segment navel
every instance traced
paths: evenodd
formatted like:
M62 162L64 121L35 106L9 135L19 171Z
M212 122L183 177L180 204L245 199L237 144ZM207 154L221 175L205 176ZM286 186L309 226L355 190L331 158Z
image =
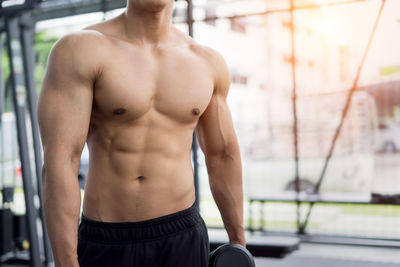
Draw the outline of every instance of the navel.
M145 177L143 176L138 176L137 179L139 180L141 180Z
M195 115L199 115L200 114L200 110L198 108L194 108L193 110L192 108L192 114Z
M126 112L126 109L122 108L119 108L113 111L114 116L115 115L121 115Z

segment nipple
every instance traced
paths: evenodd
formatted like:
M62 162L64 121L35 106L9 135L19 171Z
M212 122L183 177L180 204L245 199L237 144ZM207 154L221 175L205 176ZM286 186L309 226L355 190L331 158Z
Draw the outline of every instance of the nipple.
M113 111L114 116L115 115L120 115L124 113L125 113L126 109L122 108L119 108Z
M193 110L192 108L192 114L195 115L199 115L200 114L200 110L198 108L194 108Z

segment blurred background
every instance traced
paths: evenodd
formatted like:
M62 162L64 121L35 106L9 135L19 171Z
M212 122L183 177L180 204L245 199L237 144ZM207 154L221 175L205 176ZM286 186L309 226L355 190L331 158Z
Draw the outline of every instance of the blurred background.
M269 246L282 249L277 257L282 257L295 249L294 256L287 256L290 262L286 265L284 259L267 262L264 258L278 255L260 255L258 266L301 266L305 264L315 266L398 266L400 259L397 250L400 245L400 0L180 0L175 3L173 23L200 43L212 47L220 52L228 63L232 80L228 100L241 150L245 199L245 226L248 233ZM32 248L35 230L41 237L43 228L37 225L41 194L37 189L41 157L35 116L33 112L43 77L49 52L55 41L63 35L120 14L126 6L126 1L114 0L49 0L40 2L2 1L1 16L0 126L0 182L3 218L12 218L15 229L10 233L4 220L0 225L2 244L0 263L14 259L24 251L45 253L46 244ZM223 223L210 191L206 166L202 152L194 141L192 154L200 211L210 230L223 229ZM83 190L89 155L85 147L82 156L79 179ZM339 258L343 253L348 262L319 262L316 258ZM10 246L5 240L6 234L13 240ZM303 261L313 253L314 261Z

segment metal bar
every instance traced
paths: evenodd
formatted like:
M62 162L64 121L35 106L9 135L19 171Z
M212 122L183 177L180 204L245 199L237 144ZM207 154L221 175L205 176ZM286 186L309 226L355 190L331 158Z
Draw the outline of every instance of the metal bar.
M5 86L4 99L6 100L8 96L8 95L11 90L11 77L9 76L11 76L10 74L7 78L6 83L5 81ZM6 105L6 101L5 101L4 105Z
M0 10L0 17L7 16L14 16L26 10L32 9L34 7L35 3L34 1L30 0L26 0L21 4L14 5L7 7L1 7Z
M6 17L5 21L7 33L7 44L9 59L11 77L12 93L16 118L19 149L22 171L23 185L26 209L27 227L30 244L29 246L30 256L30 262L32 267L41 267L42 265L40 257L39 244L37 228L37 215L34 203L34 194L29 156L29 147L27 137L25 110L25 86L21 54L21 46L19 38L18 17Z
M342 114L340 122L335 132L328 154L325 160L321 174L317 183L314 189L314 193L319 192L320 187L323 180L325 176L326 171L333 153L335 146L343 125L349 109L351 102L353 94L356 91L361 72L363 67L376 31L378 25L386 2L386 0L382 0L382 2L379 10L371 33L367 44L364 51L362 58L358 67L357 71L352 87L349 91L344 108ZM306 227L314 205L314 203L310 203L310 205L304 222L302 227L303 231Z
M3 65L3 61L0 61L0 136L1 156L1 160L0 164L2 164L5 160L4 138L4 129L2 125L2 114L4 113L5 109L5 87L4 78ZM5 169L2 165L1 172L0 177L1 187L4 187L5 171ZM3 55L3 42L1 42L3 35L2 31L1 33L0 31L0 55ZM4 205L4 200L3 203Z
M104 13L108 12L107 11L107 1L105 0L101 0L101 11Z
M26 83L28 105L31 122L33 144L35 159L36 181L37 192L41 203L38 210L41 221L42 232L43 234L42 239L45 258L45 266L53 262L53 257L49 240L45 224L44 213L42 204L43 200L41 177L42 163L42 153L39 132L36 110L37 97L36 92L36 86L34 78L34 50L32 45L33 41L34 29L35 24L29 13L26 13L21 16L21 42L23 46L22 50L23 54L25 79Z
M76 3L72 2L71 4L64 4L55 6L51 6L47 7L45 2L41 5L40 5L31 12L35 21L40 21L58 18L72 16L97 12L101 12L108 11L120 8L126 7L126 1L122 0L118 0L106 1L106 5L102 6L101 0L94 2L88 2L84 1Z
M260 229L262 232L265 228L265 221L264 217L265 219L264 209L265 207L264 202L260 202Z
M195 22L193 18L193 5L192 0L187 0L187 13L186 22L188 26L188 30L189 36L194 37L193 26L194 22Z
M0 64L0 125L1 123L1 116L5 110L5 85L4 78L3 65L3 61L1 61ZM0 55L3 55L3 43L1 42L3 35L2 31L1 33L0 31Z
M254 201L253 200L249 200L249 209L248 226L248 230L252 233L254 232L253 225L253 211L252 213L253 203Z
M192 150L193 170L194 177L195 195L195 199L196 205L200 212L200 197L199 180L198 161L198 146L196 134L197 133L193 132L192 145Z
M268 236L287 237L300 238L302 243L310 243L331 244L350 245L354 246L355 245L366 246L381 247L396 248L400 248L400 239L395 239L375 237L351 236L342 235L324 234L316 234L299 235L292 232L275 230L271 230L267 232ZM221 226L215 226L209 225L208 228L211 229L225 229Z
M101 9L103 13L103 21L107 20L106 19L107 7L107 1L105 0L101 0Z
M295 172L295 189L297 193L296 201L297 207L297 226L299 234L303 233L300 222L301 218L300 210L301 204L300 200L298 199L298 195L300 191L299 166L298 138L298 127L297 104L297 93L296 70L296 61L295 38L294 15L294 0L291 0L290 5L290 21L289 25L291 36L291 59L292 81L292 98L293 130L293 138L294 150Z
M376 0L348 0L350 1L340 2L333 2L321 4L313 4L301 6L290 8L275 9L271 10L266 10L261 12L257 12L242 14L227 16L214 16L208 17L201 19L196 19L192 21L195 22L203 22L212 21L220 19L234 19L247 17L252 16L264 16L273 14L278 13L284 13L294 11L302 10L315 9L323 7L329 7L343 5L358 3L362 3L372 1L378 1ZM173 22L178 23L182 23L186 21L181 20L176 20Z

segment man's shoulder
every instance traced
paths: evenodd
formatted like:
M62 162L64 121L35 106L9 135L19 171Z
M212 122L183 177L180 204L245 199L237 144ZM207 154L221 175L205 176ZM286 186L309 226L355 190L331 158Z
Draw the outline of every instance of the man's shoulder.
M220 80L230 80L228 67L226 61L220 52L215 49L205 45L200 44L194 41L191 45L191 50L207 62L214 75L214 77L217 82Z
M82 29L76 31L70 32L60 37L56 42L54 46L61 46L66 49L75 49L78 51L83 48L83 49L89 47L95 48L104 43L105 39L103 35L99 32L94 30L88 29Z
M53 61L57 64L67 65L69 64L77 68L97 69L103 63L104 51L108 51L105 46L106 44L106 40L101 33L91 30L83 29L67 33L59 38L53 46L51 50L49 60Z
M51 77L59 77L78 74L82 77L86 77L90 79L97 76L103 66L102 53L101 51L105 49L100 44L101 36L95 32L84 30L80 30L71 32L60 37L52 47L49 55L47 67L49 72L55 74Z
M213 48L199 43L194 40L193 40L190 45L191 50L199 56L206 60L206 61L211 63L214 64L221 64L225 62L225 60L223 57L220 52Z

